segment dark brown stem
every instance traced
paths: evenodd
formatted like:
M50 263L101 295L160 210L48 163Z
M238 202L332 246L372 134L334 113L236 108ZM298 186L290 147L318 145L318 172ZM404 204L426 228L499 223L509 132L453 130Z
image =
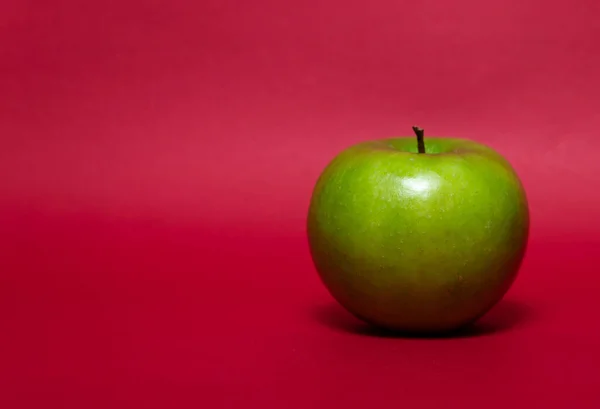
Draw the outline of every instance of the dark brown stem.
M417 137L418 147L418 153L425 153L424 136L424 131L423 129L416 126L411 127L415 133Z

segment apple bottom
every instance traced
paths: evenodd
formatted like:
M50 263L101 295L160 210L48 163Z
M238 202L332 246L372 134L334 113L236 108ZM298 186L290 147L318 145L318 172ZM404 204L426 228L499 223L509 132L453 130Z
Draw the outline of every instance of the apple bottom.
M383 288L374 286L371 281L364 283L359 282L354 285L340 284L331 278L320 274L320 278L331 295L341 306L358 319L372 326L394 332L418 335L435 335L459 331L474 324L495 306L509 290L517 276L520 263L512 267L503 266L508 273L501 282L496 285L489 283L489 287L471 286L465 282L458 282L454 285L435 285L418 288L407 285Z
M525 249L523 246L518 253L492 266L480 266L488 270L475 275L471 266L465 266L465 270L471 270L471 274L459 275L444 275L443 271L412 271L408 273L398 268L373 268L373 260L364 260L362 267L357 260L351 260L333 250L325 253L316 251L313 256L320 279L334 299L351 314L368 324L396 332L423 334L432 334L456 331L472 324L484 315L504 297L517 277ZM351 271L343 269L351 265Z

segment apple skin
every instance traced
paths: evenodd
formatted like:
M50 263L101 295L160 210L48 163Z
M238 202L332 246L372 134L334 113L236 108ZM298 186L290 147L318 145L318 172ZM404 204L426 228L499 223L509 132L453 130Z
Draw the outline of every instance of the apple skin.
M412 333L436 333L457 330L477 320L501 300L515 280L526 250L529 231L529 211L525 190L513 168L501 155L489 147L466 139L425 138L426 153L417 153L417 140L413 137L398 137L358 143L339 153L326 167L316 182L308 211L307 232L311 256L321 280L336 301L356 317L373 325L391 330Z

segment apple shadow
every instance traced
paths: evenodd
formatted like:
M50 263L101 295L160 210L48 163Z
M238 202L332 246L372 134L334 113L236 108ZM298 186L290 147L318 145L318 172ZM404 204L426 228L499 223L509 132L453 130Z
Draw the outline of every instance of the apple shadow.
M333 302L326 305L315 306L312 311L313 318L319 323L337 331L365 336L393 338L420 338L425 339L458 338L485 336L508 331L518 326L522 326L533 319L534 314L530 307L520 301L514 300L503 300L477 321L458 330L436 334L419 334L398 332L384 329L370 325L356 318L337 304Z

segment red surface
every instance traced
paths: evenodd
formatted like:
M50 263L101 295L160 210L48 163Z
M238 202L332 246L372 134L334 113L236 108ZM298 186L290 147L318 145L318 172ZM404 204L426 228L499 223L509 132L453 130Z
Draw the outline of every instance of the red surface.
M598 1L313 1L131 1L4 1L0 6L0 408L37 408L433 408L596 408L600 407L599 246L600 213L599 166L600 8ZM415 122L429 134L470 137L494 146L512 162L526 185L533 215L530 248L520 276L508 296L472 332L450 339L406 339L385 337L367 329L334 304L318 280L308 254L303 226L312 185L331 156L355 141L409 133Z

